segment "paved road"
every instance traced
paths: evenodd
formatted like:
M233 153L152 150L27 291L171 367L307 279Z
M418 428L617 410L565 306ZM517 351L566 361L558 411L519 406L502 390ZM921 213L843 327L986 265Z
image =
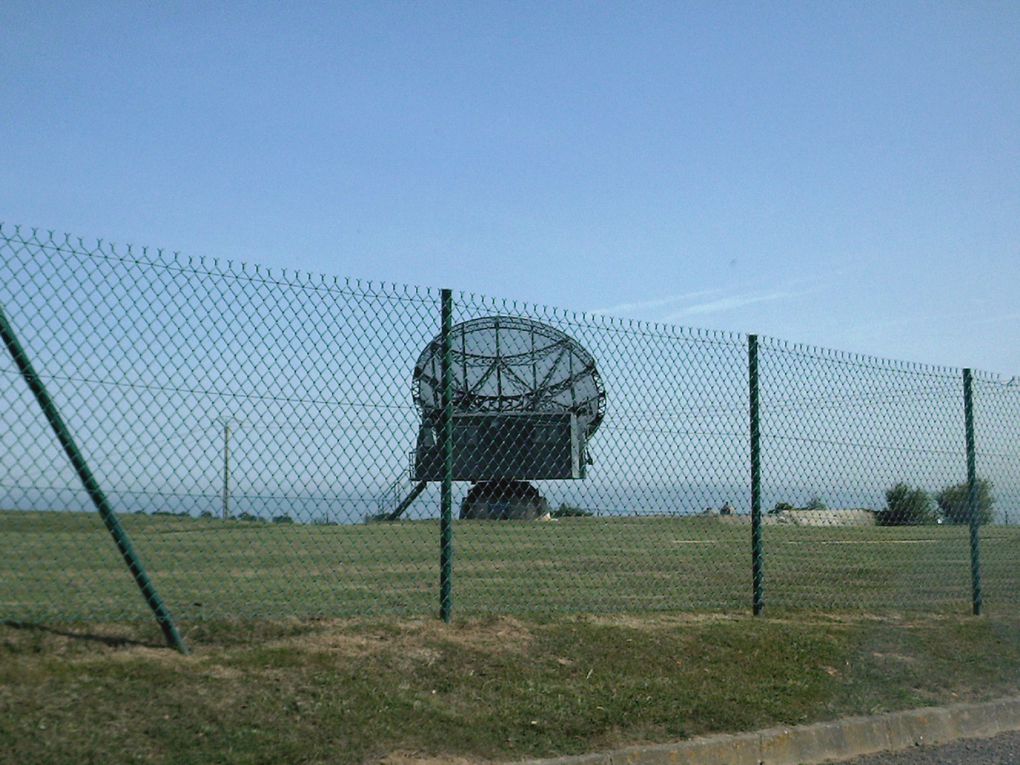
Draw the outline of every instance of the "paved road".
M977 739L961 740L939 747L920 747L899 752L866 756L847 761L841 765L1020 765L1020 732L1005 733L992 739Z

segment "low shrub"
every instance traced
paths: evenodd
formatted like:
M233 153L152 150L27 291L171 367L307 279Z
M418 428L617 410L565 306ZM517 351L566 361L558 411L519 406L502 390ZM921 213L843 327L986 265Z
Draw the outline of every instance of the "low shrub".
M234 516L235 519L243 521L256 522L265 521L262 518L246 511Z
M876 524L882 526L896 526L932 524L937 521L937 517L932 499L928 493L922 489L913 487L901 482L886 491L886 508L876 514Z
M936 499L939 509L947 522L955 524L967 524L970 520L969 497L969 488L966 482L946 487L939 492ZM980 478L976 481L978 522L983 525L992 522L994 500L991 481Z
M551 517L556 518L579 517L591 517L595 514L593 512L576 506L561 503L561 505L550 513Z

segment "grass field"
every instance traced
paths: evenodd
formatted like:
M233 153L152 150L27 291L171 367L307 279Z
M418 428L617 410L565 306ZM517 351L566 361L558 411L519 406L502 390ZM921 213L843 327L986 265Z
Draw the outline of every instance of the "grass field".
M136 762L171 765L282 763L465 763L594 751L640 742L663 742L713 732L746 730L958 701L987 699L1015 693L1020 685L1020 623L1016 617L926 616L907 618L834 618L804 614L791 619L719 615L461 618L449 626L429 617L232 623L203 622L192 628L193 655L183 656L161 646L156 626L146 622L54 628L0 626L0 763L74 765Z
M436 613L438 593L438 524L426 521L348 526L281 525L161 516L126 516L122 519L171 612L184 624L209 619L426 615ZM458 616L487 614L690 612L746 612L750 601L750 528L707 518L565 518L555 523L470 521L455 522L454 612ZM888 613L903 612L968 613L970 606L970 561L967 529L953 526L898 528L825 528L766 526L766 609L776 615L792 611ZM0 619L23 622L114 621L148 618L148 612L96 514L45 512L0 512ZM985 607L991 613L1015 613L1020 603L1020 527L987 527L981 530Z
M130 515L123 520L194 651L189 657L168 650L96 515L0 511L0 763L363 763L476 762L581 752L620 746L1016 693L1020 685L1019 528L983 529L986 618L971 617L967 529L943 527L897 529L766 527L766 619L749 617L750 528L703 518L576 518L553 523L461 522L456 523L455 620L450 626L437 621L437 523L421 522L356 526L309 526Z

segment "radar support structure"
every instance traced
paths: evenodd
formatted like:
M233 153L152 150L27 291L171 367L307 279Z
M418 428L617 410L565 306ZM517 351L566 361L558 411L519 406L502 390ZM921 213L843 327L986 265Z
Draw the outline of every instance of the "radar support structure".
M460 510L460 519L531 519L549 512L548 502L530 481L584 479L589 465L588 443L605 415L606 394L593 357L576 340L552 326L534 320L508 316L487 316L454 325L451 331L453 407L453 480L473 482ZM422 419L411 468L414 489L389 517L398 519L430 481L441 480L443 464L438 442L441 407L441 336L433 339L419 356L414 368L412 394Z

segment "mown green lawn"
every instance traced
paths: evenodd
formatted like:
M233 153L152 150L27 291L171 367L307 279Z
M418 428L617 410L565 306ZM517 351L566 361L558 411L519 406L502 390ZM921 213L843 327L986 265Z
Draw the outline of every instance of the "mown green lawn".
M1020 689L1019 528L983 529L986 617L971 617L968 530L943 526L907 529L766 527L766 617L750 617L750 528L702 518L580 518L551 523L457 522L454 622L437 621L438 524L421 522L341 527L131 516L123 520L194 652L186 657L168 649L96 515L1 512L0 522L0 709L0 763L338 763L499 760L590 751L624 745L1009 694Z
M183 624L207 619L427 615L438 611L438 523L426 521L347 526L320 526L152 516L124 516L123 521L167 605ZM750 527L701 518L567 518L553 523L469 521L455 522L454 614L460 616L494 613L529 615L547 613L744 612L750 607ZM967 529L952 526L901 528L822 528L766 526L766 610L776 615L796 611L889 613L910 612L968 613L971 599L970 558ZM47 623L84 619L103 622L147 618L146 608L97 515L48 512L0 512L0 620ZM981 531L985 609L990 613L1013 613L1020 604L1020 527L987 527Z

